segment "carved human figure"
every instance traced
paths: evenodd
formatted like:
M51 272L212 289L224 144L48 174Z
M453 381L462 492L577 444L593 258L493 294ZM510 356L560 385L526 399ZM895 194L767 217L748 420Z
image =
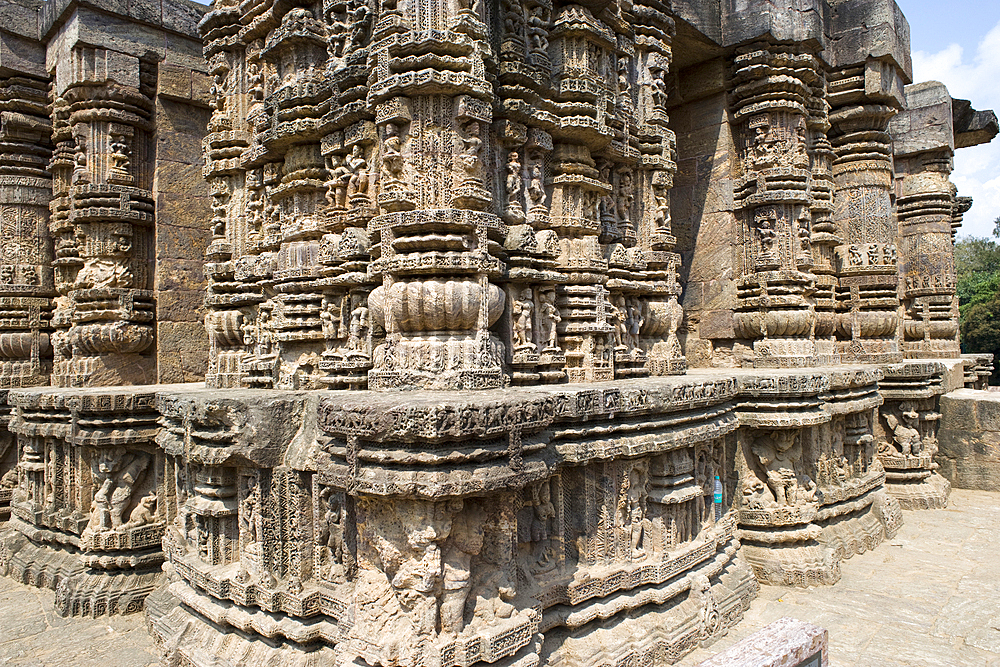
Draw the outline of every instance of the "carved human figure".
M811 215L808 207L803 207L797 219L797 230L800 254L807 255L811 254Z
M658 109L665 109L667 104L667 93L665 79L665 72L662 68L656 67L650 69L650 90L653 106Z
M97 532L111 529L116 530L122 526L124 511L132 497L135 487L144 475L150 459L148 454L141 452L129 452L123 447L99 449L92 460L93 478L98 489L93 498L91 519L87 527L87 532Z
M346 163L346 157L338 155L332 155L328 158L327 169L329 176L328 184L329 188L326 194L327 201L336 209L346 209L347 189L351 176L351 172Z
M876 265L879 263L880 249L878 244L872 243L873 244L868 244L867 251L868 265Z
M88 169L87 138L85 134L79 132L74 134L74 139L76 144L74 157L75 163L72 178L73 184L83 184L90 183L90 177Z
M478 184L480 180L482 139L480 135L481 129L479 121L474 120L465 124L461 138L463 146L460 156L460 161L466 173L465 183Z
M512 304L512 311L514 322L513 331L515 349L534 349L535 345L533 341L533 325L532 318L534 305L530 287L526 288Z
M646 487L647 483L647 471L644 465L636 465L629 471L629 483L627 496L626 519L623 523L627 527L630 540L630 547L632 560L643 560L648 555L643 540L644 536L646 507L648 492Z
M542 325L542 339L546 341L546 350L558 350L557 329L558 325L561 321L561 317L558 309L555 305L555 291L549 291L541 294L540 314Z
M796 469L796 465L801 456L801 445L798 432L793 430L774 430L763 436L758 437L752 447L752 451L758 458L765 471L768 485L773 493L776 503L780 506L790 506L806 500L806 493L799 499L799 481Z
M891 430L893 441L900 454L907 456L921 454L922 446L920 433L915 427L919 419L919 413L909 405L903 403L900 407L900 417L898 418L891 412L886 415L885 419Z
M340 324L338 314L338 309L335 301L328 298L324 298L320 312L321 328L325 343L326 349L330 350L334 342L339 336L339 332Z
M366 0L352 0L349 11L350 17L350 28L347 34L346 40L342 50L342 55L347 56L366 41L371 28L372 16L371 11Z
M624 296L619 295L613 301L609 301L606 305L608 319L614 328L613 332L615 349L622 350L628 350L628 343L627 308Z
M531 487L532 516L530 530L530 540L535 544L534 561L531 569L537 573L550 571L556 567L557 561L554 546L551 541L552 523L556 515L555 507L551 499L551 486L547 479Z
M508 199L508 215L516 221L521 221L524 217L524 213L520 198L523 189L522 166L517 149L509 152L507 167L506 184Z
M621 100L624 100L629 97L630 92L629 79L629 62L627 58L623 57L619 57L617 63L618 92Z
M357 195L363 195L367 194L369 184L368 163L364 155L363 147L357 143L352 149L351 153L346 159L346 166L350 173L346 191L347 197L353 197Z
M642 303L640 299L634 297L628 301L628 307L629 343L633 349L639 348L639 335L645 320L642 314Z
M653 186L654 208L654 212L653 217L655 230L669 233L671 228L671 222L666 185L654 182Z
M770 208L764 208L755 212L755 228L760 242L761 254L768 255L773 254L777 233L777 223L776 214L774 210Z
M617 204L617 211L620 224L626 227L631 225L631 214L634 198L631 173L627 171L622 171L619 177Z
M750 120L750 127L754 133L752 145L750 149L751 162L754 167L761 169L776 166L778 159L777 139L772 130L770 119L766 116L756 116Z
M128 153L128 144L123 134L112 134L109 146L111 150L110 159L112 163L109 170L108 177L109 181L115 182L130 181L129 167L130 159Z
M860 266L863 262L861 253L857 245L853 244L848 247L849 258L849 262L851 266Z
M402 144L399 125L391 122L385 125L385 139L383 140L382 169L385 180L384 186L388 187L391 185L398 186L402 184L403 165Z
M442 552L438 542L446 539L450 535L451 523L449 516L447 520L435 520L428 525L412 529L407 533L407 543L410 553L400 564L391 581L403 610L412 618L418 634L431 637L436 631L438 616L438 594L441 589L443 574ZM449 514L461 509L461 499L449 504Z
M453 521L450 537L444 549L443 560L442 592L439 609L441 629L443 633L454 636L460 633L464 624L464 611L471 587L472 569L471 565L473 556L478 555L482 549L484 540L483 529L485 514L478 503L468 503Z
M548 48L547 16L545 7L541 5L537 5L531 8L527 22L529 37L529 47L532 52L544 54Z
M364 351L367 334L370 325L368 308L363 305L360 305L352 310L349 330L348 349L355 351Z
M347 512L343 495L335 491L330 491L326 496L326 505L320 537L320 543L326 546L329 551L329 563L323 575L327 580L335 581L351 575L354 569L354 557L345 543L344 534L347 523Z
M246 544L253 544L260 541L261 497L259 478L259 473L254 469L246 479L247 491L239 510L239 517L240 531Z
M527 195L532 209L544 208L545 192L542 165L538 162L532 165Z
M247 78L248 92L250 99L254 102L259 102L263 100L264 94L264 79L263 72L258 59L255 58L248 61L247 66Z

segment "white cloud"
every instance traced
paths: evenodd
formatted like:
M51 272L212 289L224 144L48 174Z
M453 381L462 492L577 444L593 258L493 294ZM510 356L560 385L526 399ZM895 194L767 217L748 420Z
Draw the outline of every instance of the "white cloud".
M981 40L972 58L967 58L961 45L954 43L936 53L912 52L914 82L934 80L944 83L955 98L971 100L973 108L1000 110L1000 39L1000 22ZM994 226L993 220L1000 215L1000 136L990 144L957 150L955 158L955 170L951 177L961 195L974 197L974 205L965 216L963 225L959 233L964 236L991 236Z

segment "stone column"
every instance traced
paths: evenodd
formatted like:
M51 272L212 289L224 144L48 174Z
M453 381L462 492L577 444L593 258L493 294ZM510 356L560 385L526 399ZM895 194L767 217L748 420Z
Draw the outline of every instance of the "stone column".
M737 49L731 106L739 132L737 142L742 162L739 177L734 187L740 234L741 277L738 283L739 301L735 315L737 337L753 340L754 354L744 362L760 367L816 365L814 334L815 315L813 298L812 205L811 185L813 176L810 154L810 112L807 106L819 77L819 60L805 47L788 47L761 43ZM812 120L812 132L822 134L822 119Z
M956 188L948 179L957 145L969 146L987 142L995 135L997 128L995 116L967 108L967 120L960 114L962 101L953 100L944 86L934 81L905 87L906 107L889 126L893 137L899 231L898 245L900 288L904 311L903 330L903 350L907 358L957 358L960 354L953 237L957 217L958 223L969 205L956 195Z
M150 159L152 147L152 99L155 88L155 62L118 52L79 44L60 54L62 64L56 68L53 114L64 118L72 139L74 165L65 191L55 193L68 213L59 223L61 266L56 287L60 293L54 318L58 329L53 384L60 386L82 386L140 384L155 382L155 360L151 348L156 327L152 287L153 172Z
M902 73L893 62L870 58L864 62L838 69L829 75L829 90L832 109L830 137L834 148L835 218L841 243L837 248L839 285L838 348L843 362L889 363L901 360L899 302L897 291L897 228L892 204L893 173L891 137L888 132L888 123L902 105Z
M0 98L4 99L0 116L0 235L4 249L0 252L0 417L0 521L6 520L16 481L17 446L7 427L10 418L6 398L9 389L48 384L52 367L51 326L52 299L54 295L52 271L52 242L48 223L52 184L49 168L52 149L47 93L49 85L44 49L34 39L33 10L9 2L0 32Z

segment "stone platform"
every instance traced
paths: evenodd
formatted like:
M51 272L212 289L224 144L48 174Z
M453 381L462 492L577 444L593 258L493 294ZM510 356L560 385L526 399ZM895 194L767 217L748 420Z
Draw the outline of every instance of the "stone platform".
M1000 666L1000 565L993 556L1000 547L1000 529L993 518L1000 507L1000 493L953 490L948 509L932 512L904 511L904 523L896 538L874 550L843 562L841 582L833 586L808 589L764 585L741 624L707 649L698 649L678 664L691 667L783 615L797 618L829 629L831 667ZM108 617L99 619L61 618L52 609L52 591L20 585L0 577L0 665L98 667L113 664L126 667L156 665L156 652L139 615Z

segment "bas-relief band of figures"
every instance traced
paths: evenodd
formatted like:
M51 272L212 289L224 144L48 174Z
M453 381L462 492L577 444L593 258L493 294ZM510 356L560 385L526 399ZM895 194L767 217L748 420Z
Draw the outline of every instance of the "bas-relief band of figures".
M81 6L22 10L47 28L0 27L37 51L0 77L0 380L9 408L0 459L0 573L53 590L61 615L145 612L165 665L365 665L391 667L668 664L737 624L762 583L835 584L841 561L895 535L905 508L943 508L950 490L935 463L940 395L963 384L982 388L991 360L959 355L952 234L971 203L948 180L954 149L991 140L997 121L933 83L910 85L907 23L892 2L816 0L793 18L773 16L755 3L714 16L656 0L555 3L545 0L357 0L217 2L207 9L166 2L157 28L130 33L131 19ZM171 259L203 237L208 360L205 385L161 385L179 327L169 318ZM168 205L182 169L200 166L210 200L188 232ZM185 113L208 120L195 165L167 149Z

